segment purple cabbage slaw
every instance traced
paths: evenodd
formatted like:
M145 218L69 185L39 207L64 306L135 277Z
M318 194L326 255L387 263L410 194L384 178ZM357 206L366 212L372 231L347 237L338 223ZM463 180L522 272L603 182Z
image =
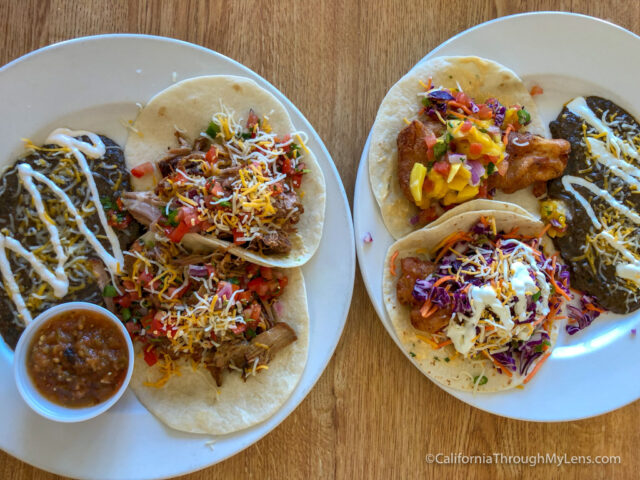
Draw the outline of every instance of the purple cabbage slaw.
M465 287L469 285L478 286L484 285L486 281L467 272L473 271L469 264L464 265L465 259L478 253L482 255L488 266L495 260L493 256L498 244L504 255L512 253L519 244L505 241L513 239L513 234L507 240L504 233L493 234L489 225L479 222L470 229L471 240L458 242L450 248L457 252L443 255L436 271L425 278L416 280L412 294L417 301L429 302L442 308L451 306L453 313L467 316L472 313L471 303ZM551 345L550 335L543 327L544 322L540 322L527 340L513 339L502 351L491 354L492 358L506 368L523 376L527 374L536 360L542 356ZM554 264L540 249L540 254L536 259L537 267L549 278L552 274L557 285L569 295L569 270L565 265L558 263ZM531 312L525 321L520 322L514 317L514 323L519 324L536 322L536 301L535 294L527 297L527 311ZM549 296L549 308L553 311L559 312L564 299L558 292ZM539 250L539 239L520 237L518 241ZM447 279L434 288L434 284L440 279L454 274L457 279ZM480 333L480 328L476 326L476 333ZM549 284L553 292L553 285Z

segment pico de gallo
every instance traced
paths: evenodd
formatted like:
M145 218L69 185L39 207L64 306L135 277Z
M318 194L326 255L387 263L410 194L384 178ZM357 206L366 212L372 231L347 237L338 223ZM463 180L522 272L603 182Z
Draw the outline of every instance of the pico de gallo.
M144 361L151 366L160 361L164 376L151 385L162 387L175 372L174 360L186 359L209 370L218 384L222 384L222 374L226 369L238 371L244 378L266 368L273 355L297 339L293 328L278 319L283 307L279 299L289 283L285 271L250 263L223 251L205 255L190 254L177 244L151 232L135 242L126 254L126 275L120 278L118 288L112 284L112 298L119 316L134 340L143 344Z

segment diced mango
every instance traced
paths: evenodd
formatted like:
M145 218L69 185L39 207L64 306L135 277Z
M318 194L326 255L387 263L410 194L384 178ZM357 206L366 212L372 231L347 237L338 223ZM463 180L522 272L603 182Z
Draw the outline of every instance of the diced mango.
M416 204L420 205L422 201L422 189L427 171L427 168L423 164L415 162L413 166L410 175L410 181L409 185L411 194Z
M442 201L443 205L448 206L448 205L462 203L469 200L477 196L480 187L476 186L466 185L462 190L458 192L454 191L449 191Z
M461 191L464 187L468 185L471 177L471 174L469 170L463 166L460 166L457 170L456 174L452 180L448 182L448 187L452 190L457 191ZM451 175L448 177L451 178Z

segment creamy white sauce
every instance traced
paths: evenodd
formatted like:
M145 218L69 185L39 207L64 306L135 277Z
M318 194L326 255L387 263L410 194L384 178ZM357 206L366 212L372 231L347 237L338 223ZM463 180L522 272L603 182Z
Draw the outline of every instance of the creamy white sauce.
M577 97L566 105L567 109L577 116L581 118L600 133L606 133L607 142L613 146L619 156L621 151L633 158L637 160L640 156L637 151L621 139L617 137L611 128L609 127L599 118L595 114L588 106L584 97Z
M604 142L591 138L587 138L586 141L590 148L592 154L598 163L609 169L612 173L620 178L630 185L634 185L636 188L640 188L640 169L625 161L618 158L611 153Z
M53 131L44 142L68 148L76 159L86 179L90 194L105 232L115 255L110 254L101 244L94 233L87 227L81 215L65 192L52 181L25 163L17 165L20 181L32 198L34 206L40 219L46 227L56 256L57 265L53 273L30 251L25 249L16 239L0 234L0 270L9 295L25 324L31 323L32 317L26 306L17 284L6 253L7 248L25 259L31 266L35 274L52 287L54 295L60 299L68 293L69 280L63 268L69 257L63 249L57 227L46 211L39 190L34 184L34 180L46 185L66 206L78 227L79 231L89 242L110 272L112 277L120 272L120 267L124 262L123 256L117 236L108 223L100 201L99 194L85 155L91 158L101 158L106 152L106 147L97 134L85 131L77 131L61 128ZM74 137L87 136L92 143L83 142Z
M518 321L522 322L527 319L527 295L534 295L538 290L536 283L530 275L528 266L521 262L517 261L512 263L511 268L511 279L510 279L513 290L518 299L514 307L515 312L518 317Z

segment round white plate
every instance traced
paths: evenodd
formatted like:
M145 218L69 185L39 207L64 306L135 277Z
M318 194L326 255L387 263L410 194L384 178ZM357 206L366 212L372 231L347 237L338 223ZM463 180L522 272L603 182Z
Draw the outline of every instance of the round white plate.
M485 23L457 35L430 52L421 62L434 56L451 55L477 55L495 60L511 68L522 77L527 86L541 85L545 93L535 98L541 115L546 124L557 116L565 102L578 95L600 94L616 102L640 120L640 91L636 85L640 74L640 64L632 59L640 58L640 37L610 23L590 17L572 14L544 12L509 16ZM620 407L640 398L640 337L631 332L640 325L640 311L626 316L603 315L585 330L571 337L563 331L551 356L534 380L523 389L503 393L474 395L439 386L466 403L492 413L513 418L536 421L565 421L598 415ZM369 184L367 158L370 144L367 140L361 159L355 189L354 217L359 264L369 295L384 326L401 349L384 307L382 296L382 272L385 255L393 240L385 228ZM373 235L373 242L365 245L363 238L368 231Z
M109 35L76 39L39 50L0 68L0 103L4 119L0 135L0 157L3 162L21 152L21 138L29 137L36 143L42 142L49 131L59 125L105 133L122 145L126 139L126 129L121 125L137 115L136 102L144 103L157 92L182 79L205 74L231 74L249 77L274 94L286 107L295 126L309 134L309 147L314 151L323 170L327 186L327 205L323 238L317 253L303 268L306 283L311 321L309 357L301 380L290 398L274 416L259 425L234 434L216 438L212 446L205 443L213 437L180 433L164 427L128 392L107 414L80 424L66 425L50 422L33 413L20 398L12 374L13 353L0 340L0 448L26 462L48 471L79 478L102 479L148 479L176 476L214 464L246 448L268 433L296 408L317 381L331 357L343 329L350 304L355 272L354 236L349 207L339 175L326 148L313 128L296 107L278 90L258 75L235 61L202 47L166 38L132 35Z

